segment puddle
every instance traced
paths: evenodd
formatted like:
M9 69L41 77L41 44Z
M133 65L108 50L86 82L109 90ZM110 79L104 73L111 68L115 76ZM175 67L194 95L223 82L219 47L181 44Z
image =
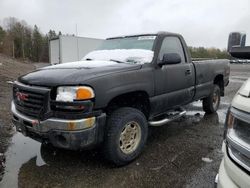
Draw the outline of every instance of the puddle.
M217 111L216 115L216 117L214 113L214 115L205 114L205 113L202 108L202 103L201 101L197 101L192 103L187 107L187 111L186 115L197 119L199 116L201 120L204 116L205 120L207 115L207 118L214 122L218 122L223 125L226 118L227 110L230 104L226 102L222 101L221 100L220 107Z
M217 111L216 116L214 115L216 114L208 114L208 115L204 112L200 110L193 110L187 111L186 115L188 116L195 117L206 118L206 116L212 120L212 118L210 117L214 116L216 117L215 118L218 118L218 122L222 124L224 124L225 118L226 118L227 110L225 109L220 109L218 110Z
M41 144L40 143L22 135L22 134L17 132L12 138L10 145L6 153L5 152L6 157L6 161L5 166L6 164L4 175L2 180L0 183L0 187L3 188L13 188L18 187L18 176L19 170L23 164L24 164L30 160L31 158L36 157L36 165L39 166L45 165L45 163L42 158L40 152L40 148Z

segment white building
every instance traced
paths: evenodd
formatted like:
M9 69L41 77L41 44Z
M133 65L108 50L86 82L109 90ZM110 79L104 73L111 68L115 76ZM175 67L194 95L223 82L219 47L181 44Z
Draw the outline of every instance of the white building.
M100 46L103 40L104 39L99 39L83 37L70 36L64 35L60 35L59 37L51 39L49 43L49 59L51 64L55 64L69 62L77 61L82 59L87 53L96 49Z

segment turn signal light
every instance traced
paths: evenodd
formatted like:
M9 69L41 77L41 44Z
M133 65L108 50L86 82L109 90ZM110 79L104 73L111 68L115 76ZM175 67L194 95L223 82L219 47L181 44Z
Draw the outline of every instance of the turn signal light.
M94 98L94 94L93 90L87 87L81 87L77 89L76 94L76 100L81 100Z
M232 129L234 127L234 123L235 119L231 112L229 112L227 122L227 128Z

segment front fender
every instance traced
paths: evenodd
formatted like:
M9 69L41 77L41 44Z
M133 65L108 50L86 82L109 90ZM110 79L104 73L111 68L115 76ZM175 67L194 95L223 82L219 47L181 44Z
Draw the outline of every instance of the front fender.
M134 71L130 71L116 74L112 74L104 77L100 77L92 80L87 83L85 83L93 87L95 91L95 107L93 108L98 109L105 108L111 100L117 96L127 93L137 91L145 91L149 96L153 96L154 94L154 79L153 72L151 67L147 67L139 70Z

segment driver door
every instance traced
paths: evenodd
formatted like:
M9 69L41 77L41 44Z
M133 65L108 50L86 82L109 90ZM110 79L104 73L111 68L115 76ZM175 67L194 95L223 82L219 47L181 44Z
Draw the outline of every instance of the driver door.
M168 36L164 38L159 54L159 60L163 60L163 55L167 53L178 53L181 58L181 63L175 64L170 64L164 65L156 70L155 79L155 88L156 94L160 97L163 102L163 108L165 111L174 107L180 106L189 102L192 100L194 94L195 76L195 71L192 63L188 63L186 56L183 49L183 46L180 39L176 36Z

